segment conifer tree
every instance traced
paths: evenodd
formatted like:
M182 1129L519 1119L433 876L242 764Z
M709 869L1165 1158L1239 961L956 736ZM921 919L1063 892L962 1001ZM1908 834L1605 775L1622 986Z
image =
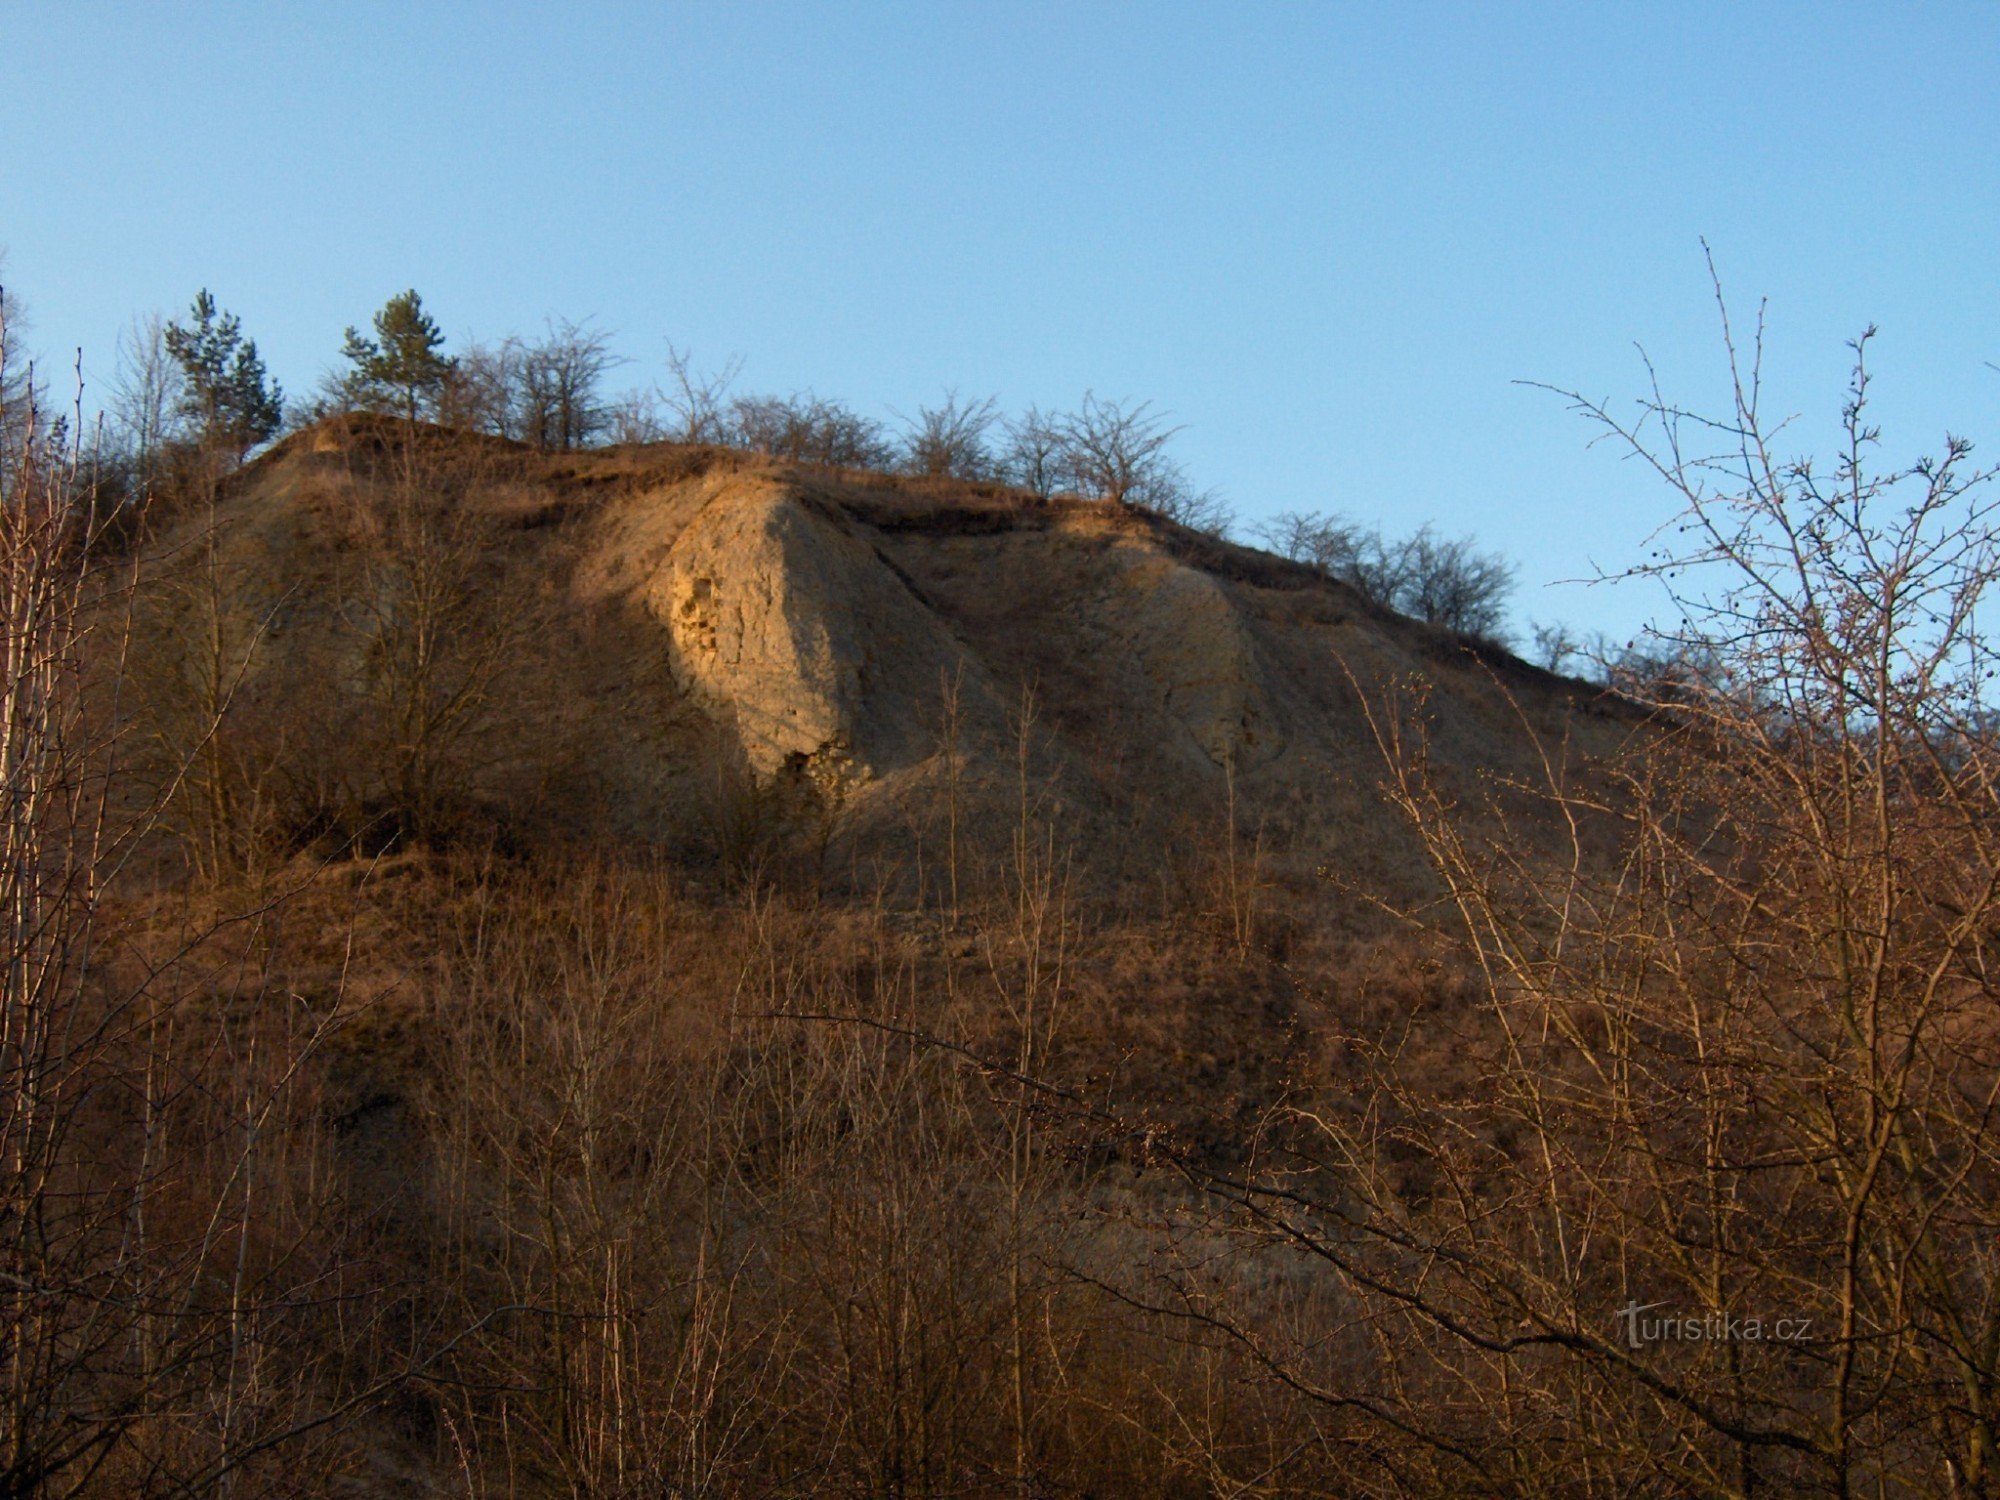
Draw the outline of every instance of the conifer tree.
M360 405L399 410L414 424L421 412L434 409L438 395L456 362L438 353L445 339L435 320L424 311L419 294L413 289L391 298L373 318L374 338L366 338L354 327L347 328L343 354L354 367L348 379L349 393Z
M251 447L276 435L283 421L283 398L280 386L269 378L254 341L243 337L238 316L222 311L205 287L191 305L189 323L169 322L164 329L165 347L185 375L181 411L195 423L198 441L204 449L230 454L238 463Z

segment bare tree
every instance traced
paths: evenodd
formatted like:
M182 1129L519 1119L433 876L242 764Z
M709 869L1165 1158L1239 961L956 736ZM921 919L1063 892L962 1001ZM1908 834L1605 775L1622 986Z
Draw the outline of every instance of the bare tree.
M698 373L692 365L691 352L678 349L670 341L667 358L670 382L663 399L674 419L666 435L676 441L699 444L726 444L737 440L728 392L740 372L740 360L731 360L720 372Z
M1312 511L1281 511L1257 527L1255 533L1282 557L1307 565L1326 577L1351 581L1346 575L1367 544L1367 534L1358 524L1340 516Z
M604 431L613 444L648 444L666 441L669 436L669 425L663 413L663 400L657 388L648 387L626 391L606 405Z
M1338 515L1309 511L1280 513L1260 528L1261 536L1282 555L1312 567L1324 577L1347 585L1382 607L1411 613L1410 601L1412 553L1407 543L1387 542L1381 531Z
M1170 459L1162 459L1151 467L1127 497L1129 503L1191 530L1218 538L1226 536L1234 521L1234 512L1216 490L1197 490L1180 465Z
M496 343L471 342L457 357L453 367L446 372L439 400L439 421L445 425L512 439L524 437L521 392L525 352L519 340L511 336Z
M586 445L603 427L608 417L599 394L604 375L625 360L612 352L609 332L565 319L549 321L544 339L521 346L516 390L525 440L543 448L565 451Z
M844 404L807 393L790 397L749 397L735 399L730 410L736 442L755 451L828 467L879 470L892 467L896 456L879 423L859 415Z
M363 1353L378 1329L347 1241L323 1235L323 1216L342 1211L324 1150L323 1110L300 1072L349 1012L339 982L311 998L273 994L250 953L219 951L236 921L123 925L120 959L109 957L113 913L154 830L164 790L132 778L121 757L124 728L104 707L122 702L134 560L123 556L98 573L103 520L78 477L79 446L31 405L20 420L25 442L0 469L0 904L0 1408L0 1490L16 1495L164 1494L298 1493L277 1455L324 1479L339 1472L336 1427L387 1389ZM355 1362L337 1371L310 1309L345 1303ZM202 974L237 973L236 1004L203 1008ZM268 940L269 897L248 920L250 951Z
M1426 525L1401 544L1398 568L1404 582L1395 602L1405 613L1458 634L1497 639L1501 633L1506 600L1512 589L1516 572L1511 565L1497 555L1480 552L1470 538L1443 539Z
M24 343L29 320L20 301L8 287L0 283L0 461L18 465L25 455L32 414L46 414L50 409L46 387L37 381L35 368Z
M1991 1041L1996 985L1988 951L2000 906L2000 741L1995 741L1986 604L2000 575L2000 510L1961 438L1923 459L1876 467L1865 337L1857 341L1840 454L1828 467L1774 453L1757 358L1741 362L1724 318L1733 380L1728 411L1698 418L1651 392L1635 422L1573 395L1575 409L1664 480L1680 507L1666 552L1634 571L1665 585L1681 618L1660 641L1685 667L1611 764L1594 773L1551 741L1538 774L1469 800L1436 772L1421 694L1368 700L1389 771L1385 791L1423 841L1444 905L1442 919L1411 914L1462 997L1354 1043L1358 1074L1271 1116L1264 1171L1193 1174L1229 1211L1207 1229L1324 1267L1369 1338L1344 1369L1236 1314L1190 1279L1185 1303L1337 1420L1380 1435L1424 1465L1425 1490L1529 1493L1558 1473L1566 1492L1990 1494L2000 1460L2000 1058Z
M501 602L491 586L492 523L469 506L451 503L452 489L466 479L414 457L407 459L379 512L380 542L361 552L345 603L347 623L354 636L355 698L366 707L345 753L354 774L368 778L349 788L350 805L387 812L397 831L423 842L449 830L481 768L495 757L496 712L507 668L518 660L520 642L536 627L522 601Z
M1180 429L1152 410L1150 401L1136 404L1102 400L1087 391L1078 411L1062 420L1065 465L1070 479L1080 491L1120 506L1142 500L1149 487L1159 485L1166 467L1165 448Z
M1536 622L1530 624L1536 662L1551 672L1564 673L1574 661L1584 657L1586 649L1584 642L1577 637L1568 626L1559 622L1552 624Z
M184 379L180 365L167 346L165 316L155 313L134 318L121 334L107 402L114 443L128 455L140 490L148 488L159 472L167 449L183 435Z
M987 445L987 435L998 420L997 400L991 396L978 400L961 400L956 390L947 391L941 406L919 408L915 421L905 419L904 464L914 474L977 480L991 476L995 464Z
M1028 490L1046 502L1061 488L1067 477L1065 461L1066 440L1061 419L1032 406L1023 414L1004 425L1005 442L999 460L1000 472L1009 482Z
M1461 634L1499 638L1515 571L1502 557L1481 552L1470 538L1445 539L1427 525L1401 541L1388 541L1379 530L1337 515L1315 512L1281 512L1260 528L1260 535L1283 556L1309 565L1325 577L1348 585L1379 605Z
M254 866L271 832L271 789L278 772L271 737L258 734L240 699L255 667L274 609L240 561L228 555L210 495L195 540L179 548L171 564L152 568L139 580L134 610L136 645L129 681L135 762L167 789L160 811L161 828L179 841L196 878L212 884Z

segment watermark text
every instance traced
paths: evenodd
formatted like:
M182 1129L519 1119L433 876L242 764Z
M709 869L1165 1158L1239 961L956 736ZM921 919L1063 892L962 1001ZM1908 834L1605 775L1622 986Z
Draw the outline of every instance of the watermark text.
M1689 1314L1664 1311L1669 1305L1663 1302L1640 1304L1634 1301L1619 1309L1616 1315L1620 1334L1629 1348L1636 1350L1658 1343L1805 1342L1812 1338L1814 1318L1801 1316L1767 1318L1713 1310Z

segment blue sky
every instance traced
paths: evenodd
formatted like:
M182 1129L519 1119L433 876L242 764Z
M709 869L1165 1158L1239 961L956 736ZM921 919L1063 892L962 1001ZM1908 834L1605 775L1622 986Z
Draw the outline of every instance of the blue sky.
M1652 609L1653 597L1557 584L1633 560L1667 498L1525 379L1622 400L1638 395L1643 343L1672 393L1712 406L1724 393L1702 237L1745 313L1768 296L1773 405L1804 413L1799 445L1823 446L1843 388L1845 339L1877 322L1878 412L1897 456L1935 448L1945 428L1999 445L2000 4L1973 4L1338 5L1052 4L427 5L64 5L15 8L0 69L0 247L40 351L106 371L118 329L135 311L180 309L204 285L241 318L289 389L304 392L333 360L344 328L412 285L455 338L538 329L545 314L596 318L649 381L670 338L710 365L739 355L746 389L815 390L886 418L955 386L1017 407L1103 396L1152 399L1186 425L1179 456L1251 521L1283 508L1333 508L1399 531L1429 520L1513 556L1523 571L1516 615L1627 632Z

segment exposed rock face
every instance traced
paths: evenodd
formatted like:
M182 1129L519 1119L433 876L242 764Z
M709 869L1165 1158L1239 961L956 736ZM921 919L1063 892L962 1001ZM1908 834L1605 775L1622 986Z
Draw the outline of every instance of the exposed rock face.
M1243 613L1215 578L1163 556L1143 554L1119 579L1118 629L1124 646L1165 716L1185 731L1186 741L1163 747L1184 754L1195 752L1213 764L1247 771L1275 756L1283 744L1264 689L1264 673Z
M772 486L726 488L706 505L681 534L647 592L648 605L667 626L676 681L710 709L732 719L750 765L764 775L796 764L878 777L916 763L934 751L942 684L961 669L964 651L869 543L812 503ZM972 691L983 700L989 696L977 673Z
M1381 750L1364 707L1421 685L1430 766L1469 792L1497 772L1533 779L1541 763L1531 733L1593 755L1623 739L1622 719L1579 687L1381 612L1303 569L1122 511L1076 501L1045 502L996 488L803 469L753 455L672 445L550 456L424 428L422 461L443 473L463 461L467 483L426 488L446 533L466 537L461 582L471 600L524 626L486 690L466 755L465 795L540 827L603 829L647 843L709 847L802 774L826 793L855 849L949 846L976 818L1017 819L1026 783L1062 809L1063 835L1120 880L1160 874L1132 850L1211 836L1220 804L1355 874L1416 864L1407 831L1380 795ZM268 594L285 593L288 627L267 635L243 689L244 717L287 726L350 723L377 711L355 691L364 673L327 670L361 651L353 591L397 570L389 453L402 429L357 418L290 438L232 479L222 532L230 576L244 578L244 630L260 631ZM382 778L337 756L364 803ZM162 556L197 555L169 536ZM357 568L357 549L385 565Z

